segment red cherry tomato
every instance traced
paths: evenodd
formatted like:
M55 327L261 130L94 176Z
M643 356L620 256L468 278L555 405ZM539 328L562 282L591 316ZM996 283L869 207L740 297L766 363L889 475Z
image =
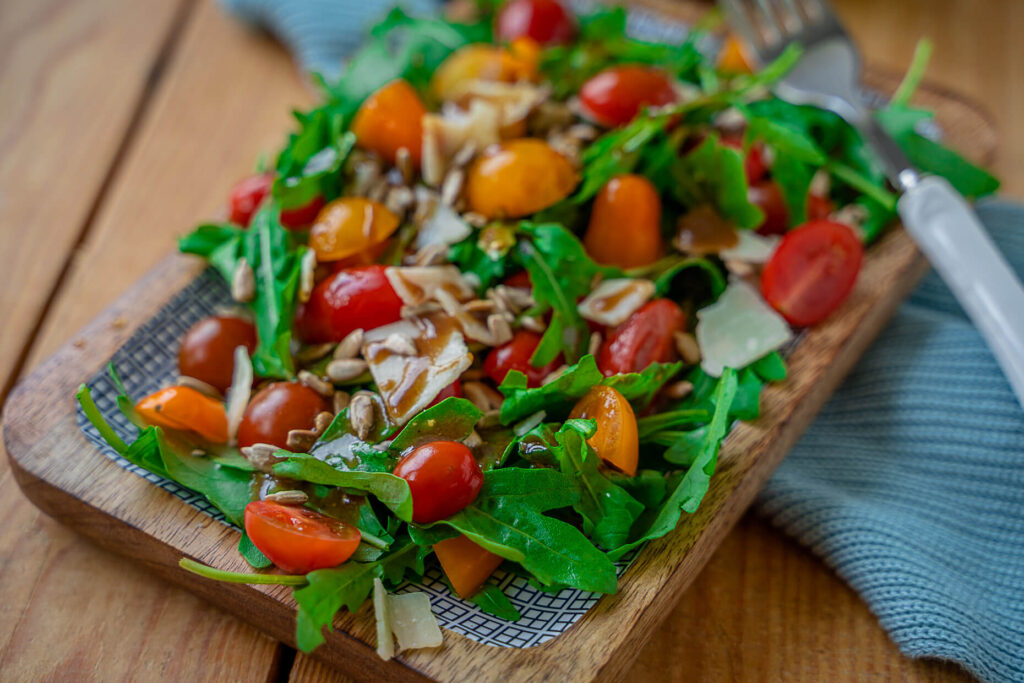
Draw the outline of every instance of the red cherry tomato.
M413 502L413 521L417 523L429 523L448 518L474 501L478 495L483 482L483 474L470 449L462 443L450 441L437 441L417 447L399 461L393 473L408 482Z
M514 370L520 371L526 375L529 387L538 387L545 378L563 364L562 355L539 369L530 364L530 359L541 340L541 335L527 330L519 330L514 335L511 341L490 351L483 365L484 372L496 383L500 384L505 378L509 371Z
M764 220L757 228L758 233L764 235L776 235L786 233L789 227L789 219L785 201L777 184L770 179L748 187L748 198L750 202L762 210L765 216Z
M676 355L673 333L685 329L685 315L678 305L666 298L652 300L632 314L627 320L612 330L598 352L597 365L606 376L622 373L638 372L655 362L670 362Z
M335 567L349 559L359 545L361 534L357 528L342 521L317 512L296 506L288 506L266 501L253 501L245 507L244 522L246 534L257 548L279 568L289 573L306 574L314 570Z
M834 203L826 196L809 194L807 198L806 211L808 221L821 220L827 219L835 209Z
M309 301L300 306L297 316L297 328L300 338L307 343L338 342L355 329L361 328L367 330L398 321L401 317L402 302L385 276L385 266L375 265L341 270L327 277L313 288Z
M243 227L248 227L252 217L270 191L273 183L273 174L263 173L248 177L240 181L232 188L229 199L230 222Z
M460 380L455 380L453 383L442 389L438 395L435 398L427 407L432 407L444 400L452 397L463 398L463 393Z
M767 168L762 151L763 147L758 143L754 143L744 152L743 137L734 135L729 135L721 138L721 143L737 150L744 154L744 167L745 173L748 183L752 185L762 180L767 172Z
M330 406L324 397L304 385L294 382L275 382L261 389L251 400L244 413L243 418L239 426L237 438L239 447L251 446L256 443L265 443L287 449L287 433L294 429L310 429L314 427L316 414L330 410Z
M579 94L581 106L588 117L605 126L614 127L624 125L636 117L644 107L672 104L677 101L677 94L671 79L664 71L654 67L635 65L609 67L584 83Z
M574 15L556 0L511 0L502 7L497 16L496 23L496 34L501 41L508 42L523 37L528 37L542 45L564 44L572 40L576 32L576 23Z
M502 283L507 287L528 289L532 289L532 283L530 279L529 274L526 270L522 270L506 278Z
M251 322L232 316L222 315L204 318L195 323L183 337L178 356L178 364L180 374L198 379L225 393L231 385L234 366L234 351L239 346L245 346L251 356L258 342L255 328Z
M853 230L848 226L828 220L816 220L804 224L785 235L763 270L761 280L762 293L767 301L793 325L806 326L816 324L840 306L854 286L863 256L863 247Z
M305 228L312 224L326 204L322 196L316 196L306 204L301 206L288 209L281 210L280 215L280 221L283 227L292 230L296 230Z

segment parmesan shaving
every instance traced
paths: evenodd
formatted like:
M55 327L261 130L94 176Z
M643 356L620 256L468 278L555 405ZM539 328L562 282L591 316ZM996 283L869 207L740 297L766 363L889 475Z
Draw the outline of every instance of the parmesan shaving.
M377 653L380 658L386 661L392 659L395 654L394 640L392 634L392 622L387 593L380 578L374 578L373 597L374 610L376 621L377 643Z
M701 368L710 376L719 377L725 367L741 369L780 347L792 338L791 330L783 318L764 301L757 290L742 280L734 279L716 302L697 312L698 321L696 335L702 356Z
M442 290L452 295L457 301L465 301L474 297L474 291L466 281L457 267L446 264L446 266L435 266L389 267L385 269L385 275L394 290L405 305L415 306L436 298L438 290Z
M433 192L422 186L416 186L415 191L417 205L426 207L425 214L416 236L414 245L417 250L434 245L450 245L458 242L471 235L472 229L450 206L440 201L438 196Z
M399 651L411 649L440 647L443 643L443 636L436 619L432 612L428 595L422 591L395 595L387 595L387 600L391 630L397 640Z
M644 279L616 278L601 281L588 296L579 303L578 310L583 318L608 326L616 326L623 322L653 296L656 288L652 281Z
M719 252L719 256L724 260L736 260L748 263L761 264L768 262L779 241L779 236L762 236L750 230L736 230L738 240L735 245Z
M232 381L227 393L226 413L229 439L234 442L239 427L250 399L254 375L252 364L247 347L241 345L235 348Z

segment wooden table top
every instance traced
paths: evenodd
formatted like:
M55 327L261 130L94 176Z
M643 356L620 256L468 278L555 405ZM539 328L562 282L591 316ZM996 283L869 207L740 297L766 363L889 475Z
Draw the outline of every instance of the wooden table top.
M168 252L175 237L220 209L231 182L249 171L261 153L275 150L289 127L288 111L312 99L282 48L228 19L212 0L90 0L13 0L0 4L0 269L5 287L0 288L0 403L16 382ZM0 680L250 680L337 681L345 678L84 540L36 510L19 492L4 457L0 470ZM632 675L639 680L696 680L749 679L858 680L869 676L905 680L953 680L967 677L953 664L904 658L859 598L820 561L758 517L749 514L733 531L639 657ZM937 47L928 78L987 105L1004 141L994 168L1009 196L1024 197L1024 127L1024 90L1006 86L1024 80L1024 2L991 0L983 6L951 0L841 0L838 8L870 61L898 69L907 63L917 36L930 35Z

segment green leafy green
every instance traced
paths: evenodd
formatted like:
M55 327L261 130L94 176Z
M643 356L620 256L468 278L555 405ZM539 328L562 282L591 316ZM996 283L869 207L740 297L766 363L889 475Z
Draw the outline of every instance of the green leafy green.
M485 613L509 621L518 621L521 617L520 613L498 586L491 584L486 584L468 600L480 608Z
M434 406L427 408L412 419L393 440L389 448L392 452L400 453L428 442L439 440L461 441L468 437L483 414L474 404L466 399L451 397L444 400Z
M646 408L651 402L658 391L679 372L683 365L681 362L671 363L660 363L654 362L638 373L627 373L613 375L604 379L601 383L616 389L629 401L638 408Z
M594 592L611 593L615 591L617 581L614 567L605 555L595 548L580 531L570 524L541 513L571 506L577 502L579 493L567 476L549 469L505 468L485 472L483 488L474 503L447 519L436 523L450 527L469 537L473 542L502 557L519 563L542 583L567 585Z
M240 536L238 551L247 562L253 567L259 569L265 569L273 565L273 562L266 557L252 542L244 530Z
M405 479L394 475L389 472L372 472L341 469L334 467L310 454L301 454L278 451L277 455L287 459L274 465L274 474L312 483L353 489L371 494L390 509L401 520L410 521L412 517L412 501L408 484Z
M764 220L764 213L748 199L748 188L742 154L735 149L721 143L717 134L711 134L695 149L677 160L672 167L673 193L680 202L692 209L702 205L711 205L722 216L742 228L755 228Z
M306 113L294 112L300 130L290 135L288 142L278 157L276 165L277 174L272 187L272 194L282 209L292 209L307 205L318 197L328 202L341 194L341 168L355 144L355 135L343 130L344 118L341 113L328 104Z
M778 351L774 351L751 364L750 368L765 382L780 382L786 379L787 375L787 368L784 360Z

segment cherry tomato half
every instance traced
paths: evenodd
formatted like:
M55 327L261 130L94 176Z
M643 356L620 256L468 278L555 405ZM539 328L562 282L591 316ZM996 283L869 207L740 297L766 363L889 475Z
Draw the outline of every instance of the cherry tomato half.
M309 300L300 306L297 316L297 328L300 338L307 343L338 342L355 329L361 328L367 330L398 321L401 317L402 302L385 276L385 265L372 265L341 270L329 276L314 287Z
M289 506L267 501L252 501L245 507L244 522L246 534L257 548L279 568L289 573L306 574L314 570L335 567L349 559L359 545L361 534L357 528L342 521L317 512L296 506Z
M570 414L570 418L595 419L596 431L587 441L601 459L630 476L636 475L639 453L638 426L633 408L619 391L609 386L598 385L591 388L576 404Z
M572 40L576 32L576 23L574 15L566 7L556 0L510 0L500 10L496 19L496 35L502 41L509 42L518 38L527 37L542 45L564 44Z
M853 230L848 226L828 220L819 220L806 223L785 235L763 270L761 280L762 293L767 301L793 325L808 326L819 322L840 306L854 286L863 256L863 247Z
M310 429L314 427L316 417L320 412L329 411L330 407L325 398L308 387L296 382L275 382L261 389L251 400L245 411L239 427L237 439L239 447L251 446L256 443L266 443L282 448L287 448L287 433L294 429Z
M226 443L228 439L228 431L226 411L224 406L221 402L187 386L171 386L160 390L140 400L135 407L136 412L148 423L166 428L191 431L214 443Z
M408 482L413 503L413 521L417 523L429 523L447 518L466 507L475 500L483 484L483 474L470 449L462 443L451 441L437 441L417 447L399 461L393 473Z
M483 365L483 370L495 383L500 384L505 378L509 371L516 370L526 374L529 387L538 387L545 378L563 364L561 355L553 361L539 368L530 365L530 359L541 340L541 335L527 330L517 330L510 341L490 351Z
M766 180L750 186L748 190L748 198L750 202L762 210L765 216L764 221L756 228L758 233L764 235L777 235L786 233L789 227L789 214L782 193L777 183L771 180Z
M624 65L605 69L584 83L579 94L581 106L588 117L605 126L614 127L624 125L636 117L644 107L667 105L676 102L678 97L671 78L663 71L654 67L635 65Z
M245 178L240 181L232 188L229 199L229 220L233 223L242 227L248 227L252 217L270 191L273 183L273 174L267 173L261 173Z
M256 347L257 337L255 328L251 322L237 317L226 315L218 315L204 318L196 322L183 337L178 355L178 365L180 374L198 379L216 388L222 393L226 393L231 384L234 367L234 351L239 346L245 346L251 356Z
M651 300L635 312L624 322L611 331L599 350L597 357L597 365L606 376L621 373L640 372L653 362L670 362L676 355L673 334L685 328L685 315L678 305L666 298Z

